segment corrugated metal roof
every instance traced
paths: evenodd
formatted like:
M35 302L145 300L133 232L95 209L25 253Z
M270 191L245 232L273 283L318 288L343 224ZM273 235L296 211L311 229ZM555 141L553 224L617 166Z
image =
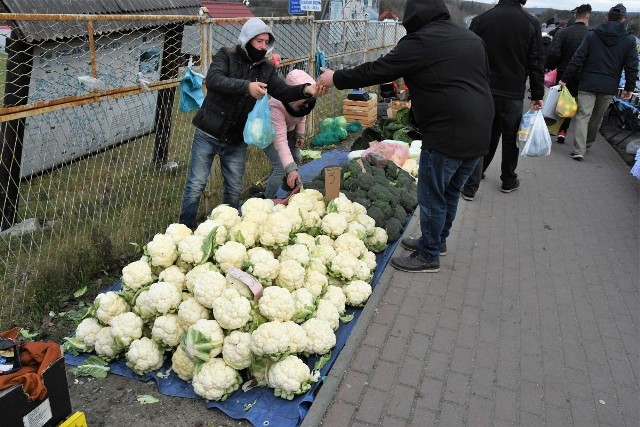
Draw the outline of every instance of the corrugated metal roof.
M209 16L213 18L227 18L250 17L254 17L254 15L245 4L239 2L235 3L231 2L201 1L202 6L207 8Z
M173 15L196 15L201 6L199 0L55 0L0 0L0 12L17 13L60 14L91 14L102 15L106 14ZM82 21L18 21L10 25L17 25L23 33L25 38L30 41L35 41L73 37L86 34L87 28L86 22ZM118 22L100 21L95 23L94 28L96 33L105 33L147 27L151 27L167 23L167 21L140 21Z

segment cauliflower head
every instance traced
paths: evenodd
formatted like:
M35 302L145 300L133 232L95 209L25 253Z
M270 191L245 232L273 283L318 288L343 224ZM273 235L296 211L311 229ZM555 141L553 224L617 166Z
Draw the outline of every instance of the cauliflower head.
M247 253L248 259L248 266L247 271L257 279L265 286L271 286L273 282L278 276L280 268L280 262L276 259L271 251L260 247L250 249Z
M282 212L274 212L268 215L267 215L261 223L259 232L261 245L268 248L277 248L285 246L289 243L289 239L292 232L293 226L287 215Z
M339 257L342 252L347 252L353 255L354 257L359 258L368 251L363 241L357 237L351 234L344 234L339 236L335 239L334 248L338 254Z
M340 315L337 308L329 301L325 299L319 299L316 311L313 316L318 319L324 320L328 322L333 330L335 331L338 329L340 320Z
M161 315L176 312L182 300L181 292L178 291L174 285L168 282L156 282L150 286L146 295L149 304L157 315Z
M360 240L364 240L367 236L367 232L365 226L360 223L356 221L352 221L348 223L348 225L347 229L345 233L353 236Z
M143 320L133 312L127 312L118 315L111 319L111 323L110 324L111 328L110 332L118 346L124 348L129 347L132 341L142 337L143 331Z
M365 243L367 247L370 251L376 252L380 252L387 248L387 241L388 237L385 229L380 227L375 227L373 233L365 239Z
M242 219L252 212L256 212L261 215L270 214L274 206L273 200L269 199L255 198L251 198L246 200L241 207Z
M220 246L226 242L228 234L228 232L224 225L219 221L210 219L205 221L198 226L194 232L194 234L202 237L206 239L210 236L212 243L214 247Z
M147 257L143 257L143 259L130 263L122 269L122 285L123 291L134 295L139 289L153 282L155 279L153 275L151 267L147 261Z
M360 280L352 281L341 289L346 297L346 304L357 307L361 307L365 304L372 292L372 288L370 284L364 281Z
M164 269L158 276L158 281L168 282L174 285L179 292L182 292L185 288L186 281L185 278L185 274L177 265L173 265Z
M292 321L283 322L286 328L287 328L290 340L290 353L305 353L308 343L308 339L306 333L302 327L302 326Z
M196 365L192 359L188 357L188 356L180 346L174 352L171 359L172 363L172 367L173 371L177 374L180 379L190 382L193 377L193 373L195 369Z
M185 237L189 236L193 234L190 228L183 224L178 223L174 223L169 225L166 230L165 234L170 236L174 241L176 245Z
M186 264L197 265L206 262L210 255L210 247L205 246L205 237L197 235L191 235L183 238L178 244L178 252L180 260Z
M240 269L242 268L243 264L247 259L247 250L245 246L238 242L233 241L229 241L215 250L214 257L221 270L225 273L232 267Z
M111 327L107 326L102 328L96 335L94 346L95 351L97 355L107 360L111 360L117 357L122 352L123 348L118 345L115 340L111 334Z
M146 246L145 253L150 257L151 265L165 268L174 264L178 257L177 246L173 239L173 237L169 235L159 233L155 235L153 239Z
M303 287L293 291L291 294L295 302L295 312L291 319L296 323L302 323L312 316L316 308L315 299L314 295L307 288Z
M198 373L193 376L192 382L195 393L207 400L219 401L223 401L241 385L242 381L241 377L237 371L229 366L220 358L213 358L202 365Z
M241 220L238 210L228 205L224 204L220 204L215 208L212 211L209 216L209 219L216 220L223 224L227 229L230 229Z
M250 221L242 220L229 230L229 240L237 242L241 244L247 248L251 248L255 246L257 241L259 237L258 234L259 228L257 223Z
M302 394L309 390L314 379L308 366L300 359L294 355L290 355L271 366L267 373L267 382L268 386L274 389L274 394L279 397L289 400L293 399L295 395Z
M197 363L209 360L219 355L222 351L224 336L223 330L215 320L207 320L201 319L189 327L183 336L180 346L190 359Z
M177 314L181 325L186 329L187 328L201 319L209 319L211 316L211 310L200 304L194 297L190 297L180 303Z
M307 334L308 342L307 348L305 353L322 355L327 353L336 345L336 336L329 322L325 320L315 318L311 318L301 325Z
M309 234L305 233L297 233L294 238L294 243L297 244L302 244L306 246L309 251L310 251L316 246L315 239L314 237Z
M123 297L116 292L110 291L97 295L94 301L94 306L96 309L95 317L104 325L109 325L112 318L120 314L130 311L129 306Z
M267 357L273 360L278 360L290 351L290 339L289 330L285 323L280 321L271 321L260 325L256 330L251 333L251 351L258 357Z
M262 297L258 300L258 305L260 313L269 320L273 320L286 321L291 320L296 311L296 302L288 289L276 286L264 288Z
M329 285L326 290L324 294L322 295L322 299L328 300L335 306L341 316L345 311L346 297L341 287Z
M96 318L92 317L87 317L80 322L76 328L75 337L81 340L85 344L90 347L88 351L94 347L95 342L97 338L97 334L103 327Z
M321 225L321 229L323 233L333 238L342 235L347 230L348 224L348 219L343 215L339 213L335 212L331 212L326 215L322 218Z
M126 353L126 365L139 375L144 375L149 372L159 369L162 365L164 361L164 354L159 347L158 344L148 337L143 337L133 341Z
M156 318L153 324L151 336L159 345L160 348L165 349L172 349L176 347L180 344L182 337L184 333L184 329L180 322L179 317L175 314L166 314Z
M185 274L185 283L186 287L189 292L193 292L193 286L196 279L201 275L206 272L211 271L219 272L219 269L211 262L207 262L196 266Z
M207 308L212 308L214 300L220 296L227 287L227 282L225 276L218 272L212 271L206 271L196 279L193 285L193 295L197 302Z
M297 261L300 265L305 266L309 263L310 259L309 249L306 245L302 244L293 244L283 248L278 258L281 263L287 260L292 260Z
M230 330L239 329L245 326L251 319L251 304L248 299L241 295L237 290L228 288L223 291L222 295L214 300L212 308L214 317L222 328L226 330Z
M304 288L310 291L310 292L314 297L318 297L324 292L328 285L328 280L325 274L313 269L308 269L306 273Z
M242 332L234 329L229 335L224 338L224 343L222 349L222 357L226 364L236 370L240 370L250 367L253 361L253 354L251 350L251 334L247 332Z
M306 272L304 267L298 262L292 259L288 259L280 263L280 267L278 275L275 281L276 285L285 288L290 291L297 289L303 286Z

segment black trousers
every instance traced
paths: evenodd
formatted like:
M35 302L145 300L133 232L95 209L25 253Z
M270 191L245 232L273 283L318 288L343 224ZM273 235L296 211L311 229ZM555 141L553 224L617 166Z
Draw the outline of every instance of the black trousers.
M518 161L519 151L517 144L517 133L520 123L523 111L523 100L502 97L494 95L493 97L495 113L492 125L489 153L482 159L478 163L462 190L464 194L472 196L477 192L480 184L482 173L486 171L495 155L500 139L502 139L502 154L501 173L502 187L506 189L512 188L516 186L517 178L516 170Z

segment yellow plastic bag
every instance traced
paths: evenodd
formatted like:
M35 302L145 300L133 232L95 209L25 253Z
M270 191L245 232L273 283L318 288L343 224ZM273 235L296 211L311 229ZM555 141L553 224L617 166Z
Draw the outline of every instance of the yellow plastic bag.
M547 127L549 131L550 135L557 135L563 122L564 122L565 118L560 118L560 119L552 123L547 123Z
M570 118L574 117L577 111L578 107L577 103L575 99L566 87L563 87L560 93L556 106L556 112L557 116L566 118Z

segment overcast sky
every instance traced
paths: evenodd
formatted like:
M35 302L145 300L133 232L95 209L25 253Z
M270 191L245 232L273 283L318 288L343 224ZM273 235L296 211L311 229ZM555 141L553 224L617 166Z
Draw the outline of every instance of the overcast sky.
M559 9L571 9L582 4L590 4L595 11L608 11L611 7L621 1L619 0L611 0L607 1L597 0L575 0L569 1L565 0L561 1L555 0L528 0L526 4L527 7L547 7ZM640 0L622 0L623 5L626 7L628 12L640 12ZM496 0L475 0L481 2L495 4Z

